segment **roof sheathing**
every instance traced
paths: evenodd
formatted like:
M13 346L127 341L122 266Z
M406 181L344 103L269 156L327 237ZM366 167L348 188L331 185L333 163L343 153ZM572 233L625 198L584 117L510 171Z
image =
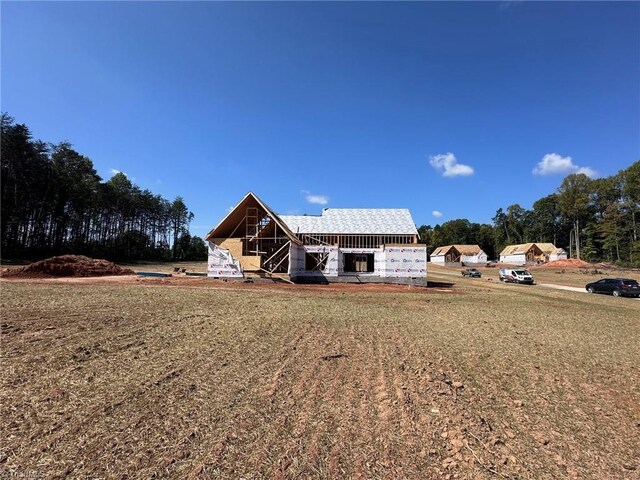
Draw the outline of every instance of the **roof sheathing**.
M553 245L551 244L546 244L528 243L526 244L510 245L504 248L500 255L509 255L526 254L529 250L533 249L537 249L541 253L551 253L549 252L545 252L539 245Z
M445 255L449 250L453 248L453 244L448 246L444 246L438 247L431 253L431 256L436 256Z
M482 250L479 245L470 245L466 244L464 245L454 245L454 248L462 255L476 255L481 254Z
M301 216L285 215L280 217L287 225L291 231L297 234L334 234L357 235L418 235L414 222L408 209L350 209L328 208L319 216L313 216L305 215Z
M455 249L460 255L478 255L483 252L479 245L450 245L446 246L442 246L435 249L431 255L432 256L446 255L451 249Z
M546 254L550 254L557 250L557 249L554 244L550 243L536 243L536 244L541 251Z

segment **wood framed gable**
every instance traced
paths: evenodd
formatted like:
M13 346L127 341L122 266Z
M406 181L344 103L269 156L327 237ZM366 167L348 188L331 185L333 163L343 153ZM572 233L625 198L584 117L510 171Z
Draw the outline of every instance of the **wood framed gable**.
M210 241L221 238L257 237L260 236L265 237L267 233L275 236L279 233L283 234L292 241L297 244L302 244L295 235L278 216L263 202L252 192L248 192L238 204L206 235L205 240Z
M290 244L301 245L302 243L276 214L251 191L205 236L206 240L230 252L231 256L239 261L244 271L263 272L270 274L277 273L288 273L289 264Z

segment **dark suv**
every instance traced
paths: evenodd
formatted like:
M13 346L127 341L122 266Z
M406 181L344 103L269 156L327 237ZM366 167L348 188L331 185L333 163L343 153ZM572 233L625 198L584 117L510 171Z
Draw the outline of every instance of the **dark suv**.
M639 298L640 296L640 286L637 281L633 279L613 278L603 279L596 282L590 283L585 286L586 290L590 293L602 293L611 294L615 296L627 296Z
M468 268L464 270L462 270L462 276L466 276L478 278L481 278L481 272L475 268Z

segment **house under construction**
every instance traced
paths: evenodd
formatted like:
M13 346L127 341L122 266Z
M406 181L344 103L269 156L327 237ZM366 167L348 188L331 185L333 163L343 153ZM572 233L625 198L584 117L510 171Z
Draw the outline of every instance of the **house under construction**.
M522 265L527 264L538 264L553 261L567 259L567 254L564 249L555 247L553 243L528 243L526 244L510 245L504 248L500 254L500 262L502 263Z
M418 243L418 232L408 209L324 209L321 215L277 215L253 193L249 192L206 237L209 248L208 276L215 278L240 278L248 274L267 276L279 276L295 282L332 281L403 283L426 283L426 246Z
M481 248L479 245L450 245L438 247L431 253L430 258L431 262L435 264L445 265L470 264L486 264L488 260L486 253Z

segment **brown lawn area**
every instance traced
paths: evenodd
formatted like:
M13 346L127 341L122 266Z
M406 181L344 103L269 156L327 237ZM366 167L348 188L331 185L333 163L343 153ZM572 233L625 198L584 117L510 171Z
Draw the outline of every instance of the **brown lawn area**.
M552 268L540 266L528 267L509 267L518 269L525 268L533 274L536 283L554 284L567 286L584 287L588 283L594 282L602 278L631 278L640 282L640 270L598 266L593 265L585 268ZM461 271L465 268L470 268L474 266L462 267L446 267L429 263L428 268L429 278L441 280L447 278L451 281L453 275L461 277L456 282L464 280L479 280L475 279L462 278ZM482 275L481 281L499 281L498 270L507 267L498 265L494 267L474 267L481 271Z
M201 278L143 279L126 277L119 279L1 281L2 359L0 475L34 473L43 477L106 478L362 478L441 478L612 479L637 478L640 471L640 303L635 300L540 289L504 288L473 281L457 281L452 289L333 287L225 283Z

